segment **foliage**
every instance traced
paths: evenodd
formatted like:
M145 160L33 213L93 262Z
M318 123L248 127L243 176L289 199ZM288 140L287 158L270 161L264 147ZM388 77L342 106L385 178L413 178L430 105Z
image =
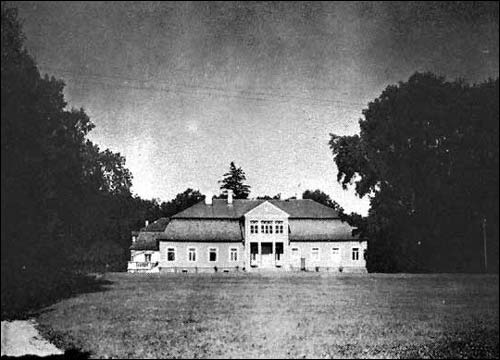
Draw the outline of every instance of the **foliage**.
M279 193L273 196L266 195L262 196L259 196L255 199L260 200L280 200L281 198L281 193Z
M163 202L160 207L161 209L161 213L163 217L170 217L175 214L205 199L205 195L201 194L198 190L194 190L188 187L184 192L177 194L175 198L168 202Z
M483 271L483 236L482 221L486 219L488 227L490 270L498 269L498 81L489 80L479 85L469 85L460 80L451 82L429 73L416 73L405 82L389 86L363 112L364 120L360 120L361 135L345 136L331 135L330 144L338 170L337 179L344 188L353 183L358 196L371 196L371 208L366 219L354 218L362 232L369 239L368 266L370 271Z
M311 190L305 190L302 195L303 200L304 199L310 199L315 201L326 206L330 207L334 209L338 212L344 212L343 208L336 202L330 198L330 196L322 191L318 189L317 189L313 191Z
M1 237L2 313L9 307L37 303L36 299L43 297L40 291L53 295L76 282L74 276L85 271L123 270L129 255L130 231L140 225L146 217L160 215L162 210L158 204L132 196L130 192L132 176L126 166L124 157L107 149L103 151L86 138L94 126L83 109L68 109L63 95L64 83L52 77L41 76L33 59L23 47L24 39L15 9L9 8L2 3L1 42L1 157Z
M232 190L234 195L234 199L247 199L250 193L250 186L243 183L246 179L245 174L241 167L237 168L233 162L231 162L229 172L223 174L224 178L218 182L221 183L220 189L223 190L222 194L227 197L227 190Z

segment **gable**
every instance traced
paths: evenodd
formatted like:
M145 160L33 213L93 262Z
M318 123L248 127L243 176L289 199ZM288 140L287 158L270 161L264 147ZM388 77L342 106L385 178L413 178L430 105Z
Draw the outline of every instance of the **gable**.
M245 218L288 218L289 214L276 206L267 201L266 201L244 214Z

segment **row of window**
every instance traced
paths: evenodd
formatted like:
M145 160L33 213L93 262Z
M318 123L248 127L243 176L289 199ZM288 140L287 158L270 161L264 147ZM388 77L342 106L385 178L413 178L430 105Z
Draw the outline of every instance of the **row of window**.
M274 233L278 234L282 234L284 232L284 228L283 221L262 220L261 222L260 220L260 233L267 234L272 234L274 229ZM257 220L251 220L250 223L250 232L251 234L255 234L259 233L259 221Z
M187 260L190 262L196 262L198 258L198 253L196 248L191 247L187 249ZM218 257L218 248L208 248L208 262L216 262ZM177 253L175 248L169 247L171 248L167 248L167 261L171 262L176 261ZM234 262L238 261L238 248L229 248L229 260Z
M196 248L192 247L187 249L187 260L190 262L196 262L198 257ZM218 248L208 248L208 262L216 262L218 257ZM167 261L174 262L177 256L176 249L171 247L172 248L167 248ZM238 248L229 248L229 260L234 262L238 261ZM283 250L282 243L276 243L275 256L276 260L280 260ZM311 250L311 258L318 261L320 257L320 248L314 246ZM258 253L257 243L251 243L250 252L252 260L256 260L256 256ZM351 255L351 259L354 261L359 261L360 248L352 248ZM335 259L340 259L340 248L334 246L331 250L331 256ZM298 258L300 255L299 248L295 247L291 248L292 257ZM266 249L268 248L262 245L262 254L272 254L272 248ZM149 262L150 260L150 255L149 256Z
M312 247L314 248L311 248L311 258L314 259L318 260L320 257L320 248L316 247ZM352 261L358 261L359 259L360 248L352 248L351 257ZM336 247L332 247L334 248L331 248L331 256L335 259L340 259L340 248ZM300 256L298 247L293 247L294 248L291 248L293 258L294 257L298 257Z

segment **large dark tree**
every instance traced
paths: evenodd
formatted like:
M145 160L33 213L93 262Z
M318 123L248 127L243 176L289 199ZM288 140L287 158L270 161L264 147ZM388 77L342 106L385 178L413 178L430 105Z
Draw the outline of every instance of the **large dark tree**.
M1 236L2 317L6 309L20 309L43 302L65 291L70 291L75 274L83 270L78 266L92 264L93 268L123 269L126 263L131 229L142 218L145 201L131 196L130 189L132 176L125 167L125 158L108 150L102 151L85 137L94 126L82 109L67 109L63 94L64 84L58 80L40 75L35 62L23 47L24 39L15 9L7 8L2 2L1 43ZM92 259L88 261L75 261L79 259Z
M227 190L232 190L234 195L235 199L247 199L250 193L250 186L245 184L246 177L244 172L241 167L237 168L233 162L231 162L229 171L223 175L225 178L218 182L221 183L220 190L221 188L223 196L227 196Z
M338 180L345 187L353 182L358 196L371 196L371 208L366 219L356 219L369 239L368 266L370 271L484 271L484 236L486 236L490 270L498 270L498 126L499 122L498 101L498 80L490 80L478 85L469 85L462 81L452 81L427 73L415 73L408 81L387 87L380 96L363 111L364 119L360 120L361 135L345 136L331 135L330 144L338 170ZM483 222L487 224L484 234Z

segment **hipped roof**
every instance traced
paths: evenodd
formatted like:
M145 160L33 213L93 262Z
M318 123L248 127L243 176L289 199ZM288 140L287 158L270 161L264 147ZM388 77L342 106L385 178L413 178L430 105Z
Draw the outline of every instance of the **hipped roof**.
M290 241L324 241L347 240L358 240L357 236L353 237L352 234L353 227L346 223L338 220L318 219L296 219L289 221L289 229L290 227L289 237Z
M289 219L335 219L339 218L337 211L331 208L309 199L297 200L249 200L234 199L232 204L228 204L226 199L214 199L211 205L206 204L202 201L179 213L173 216L174 219L238 219L244 216L244 214L266 201L274 205L284 211L289 215Z
M162 217L149 224L147 226L140 229L140 232L161 232L165 231L165 229L169 222L169 218L163 217Z
M130 247L130 250L148 250L159 251L159 243L157 239L155 238L151 238L147 239L134 241Z
M243 224L239 221L235 220L213 219L172 219L164 233L158 236L158 239L163 240L188 241L242 241L243 237Z

